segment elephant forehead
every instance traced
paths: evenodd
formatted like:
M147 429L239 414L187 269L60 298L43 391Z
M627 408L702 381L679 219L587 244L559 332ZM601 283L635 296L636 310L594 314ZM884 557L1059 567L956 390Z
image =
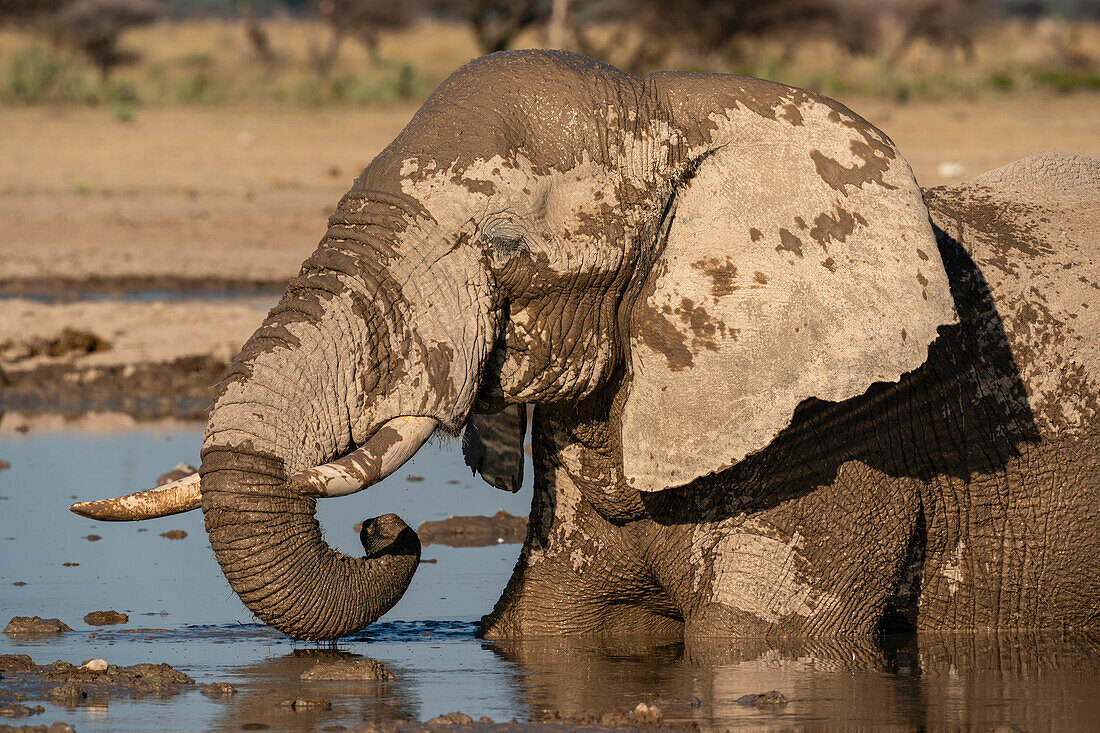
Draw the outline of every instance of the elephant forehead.
M518 155L507 158L497 155L487 159L479 159L459 170L457 162L442 170L433 160L423 164L416 158L405 159L402 169L402 191L420 201L435 227L443 231L458 232L473 223L481 235L490 239L498 235L524 239L532 249L537 249L543 266L563 276L601 265L601 254L592 245L607 243L609 238L619 245L626 239L621 233L624 216L620 207L620 187L606 167L586 157L569 170L539 173L526 157Z

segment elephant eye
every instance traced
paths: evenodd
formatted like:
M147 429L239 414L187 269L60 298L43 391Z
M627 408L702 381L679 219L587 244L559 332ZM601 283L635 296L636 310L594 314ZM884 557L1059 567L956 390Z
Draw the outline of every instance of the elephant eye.
M499 257L508 259L526 247L523 238L519 236L505 234L490 236L489 241L495 255Z

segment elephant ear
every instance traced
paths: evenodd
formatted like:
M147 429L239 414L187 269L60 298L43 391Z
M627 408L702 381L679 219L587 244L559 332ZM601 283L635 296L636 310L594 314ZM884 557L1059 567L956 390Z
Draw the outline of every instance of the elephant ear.
M924 363L939 326L956 322L953 301L924 203L909 166L883 134L859 118L819 103L803 107L799 126L748 114L755 121L737 127L730 143L699 158L694 175L677 187L663 225L663 246L630 313L629 335L631 376L621 418L624 476L631 487L646 492L685 485L702 476L721 471L765 447L790 423L796 407L809 397L836 402L862 394L874 382L893 381Z
M467 421L462 440L464 461L488 483L497 488L514 493L520 489L522 484L524 459L524 441L527 425L527 408L525 404L510 404L499 412L491 414L471 414Z

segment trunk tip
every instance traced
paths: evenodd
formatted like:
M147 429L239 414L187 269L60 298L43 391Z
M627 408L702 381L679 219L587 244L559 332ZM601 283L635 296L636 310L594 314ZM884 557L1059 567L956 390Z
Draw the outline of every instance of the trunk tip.
M421 552L421 543L415 531L396 514L390 513L364 520L360 534L360 539L368 559L386 556L414 556L419 559Z

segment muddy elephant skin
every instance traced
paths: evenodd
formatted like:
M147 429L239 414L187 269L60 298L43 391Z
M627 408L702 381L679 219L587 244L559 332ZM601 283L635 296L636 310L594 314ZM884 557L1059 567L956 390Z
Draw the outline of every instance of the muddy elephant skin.
M405 439L393 421L463 436L468 460L494 486L517 489L530 404L536 483L528 534L512 580L482 628L487 637L559 634L743 635L867 633L886 620L941 629L1095 624L1098 599L1096 389L1096 267L1082 243L1049 239L1038 198L1025 240L1010 227L986 231L983 217L1019 217L997 195L1020 182L991 182L991 193L931 192L936 231L909 167L887 136L835 101L781 85L735 76L660 72L640 80L581 56L556 52L514 52L477 59L445 81L339 202L322 242L232 365L216 396L201 452L201 502L212 547L232 588L259 618L297 639L331 639L357 631L391 608L407 587L420 555L415 533L392 514L366 524L364 558L345 557L326 546L314 516L314 496L291 477L327 464L341 495L383 475ZM989 277L990 266L1018 285L1036 271L1059 298ZM1096 161L1071 161L1068 168L1096 173Z

